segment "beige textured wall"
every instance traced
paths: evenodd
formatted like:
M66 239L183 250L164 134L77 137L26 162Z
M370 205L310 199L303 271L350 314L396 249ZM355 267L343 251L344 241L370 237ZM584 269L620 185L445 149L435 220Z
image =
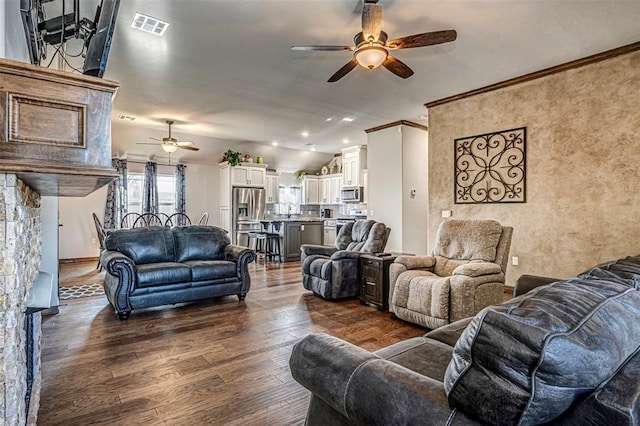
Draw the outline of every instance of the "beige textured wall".
M519 266L508 266L507 284L512 285L518 276L525 273L563 277L570 277L599 262L640 253L640 160L640 51L514 86L430 108L429 113L429 219L429 239L432 244L443 210L451 209L455 218L490 218L515 228L510 256L519 255ZM453 203L453 141L457 138L514 128L527 126L527 202L523 204L457 205Z

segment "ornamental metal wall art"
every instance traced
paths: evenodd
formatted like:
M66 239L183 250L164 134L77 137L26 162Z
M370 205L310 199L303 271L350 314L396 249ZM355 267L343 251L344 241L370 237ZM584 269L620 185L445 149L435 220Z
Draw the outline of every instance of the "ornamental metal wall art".
M454 190L454 203L459 204L500 203L526 203L526 166L526 127L518 128L463 138L455 139Z

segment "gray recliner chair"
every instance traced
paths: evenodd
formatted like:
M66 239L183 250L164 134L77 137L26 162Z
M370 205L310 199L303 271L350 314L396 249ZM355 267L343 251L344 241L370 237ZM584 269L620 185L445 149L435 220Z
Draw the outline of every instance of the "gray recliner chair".
M301 245L301 262L304 288L324 298L330 298L334 299L350 297L358 295L358 263L360 254L383 252L391 230L384 223L371 220L360 220L353 223L347 223L341 228L336 240L334 247L311 245Z

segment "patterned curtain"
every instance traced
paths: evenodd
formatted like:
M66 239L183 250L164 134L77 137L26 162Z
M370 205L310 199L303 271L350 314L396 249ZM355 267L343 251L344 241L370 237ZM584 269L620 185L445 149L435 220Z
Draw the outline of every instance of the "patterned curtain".
M157 214L159 210L158 199L157 172L157 163L149 161L145 163L144 175L142 209L142 213L152 213Z
M115 229L119 227L123 216L127 213L128 198L127 191L127 159L112 159L112 165L118 173L119 177L108 185L107 196L103 221L103 225L105 229Z
M175 213L182 213L186 214L186 208L185 185L185 175L186 165L182 164L178 164L175 168ZM179 222L186 222L181 215L179 218ZM178 223L179 226L186 225L186 223Z

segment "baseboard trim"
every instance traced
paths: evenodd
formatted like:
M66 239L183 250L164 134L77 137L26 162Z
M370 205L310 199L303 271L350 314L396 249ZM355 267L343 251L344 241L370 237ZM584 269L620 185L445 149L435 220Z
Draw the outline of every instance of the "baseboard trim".
M99 259L99 257L85 257L83 258L75 258L63 259L59 259L59 263L62 264L78 263L87 262L94 261L92 262L97 262Z

